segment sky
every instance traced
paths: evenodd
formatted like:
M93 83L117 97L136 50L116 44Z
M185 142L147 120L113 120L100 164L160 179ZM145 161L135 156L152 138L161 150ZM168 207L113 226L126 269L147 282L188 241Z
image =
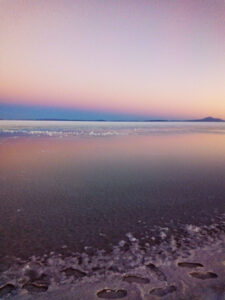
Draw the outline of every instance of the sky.
M77 0L0 0L0 118L22 118L117 119L185 119L205 117L209 115L225 119L225 0Z

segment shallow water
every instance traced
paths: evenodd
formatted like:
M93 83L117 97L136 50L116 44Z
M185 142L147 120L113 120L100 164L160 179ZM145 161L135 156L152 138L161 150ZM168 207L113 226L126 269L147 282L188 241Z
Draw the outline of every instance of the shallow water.
M89 274L91 269L96 279L113 266L115 270L110 272L125 272L146 265L149 260L162 264L168 257L172 261L189 253L191 249L200 249L214 243L218 245L216 252L220 253L224 245L223 240L224 229L225 177L225 123L116 123L94 122L36 122L0 121L0 196L1 200L0 221L0 233L1 245L0 252L2 276L1 283L11 282L21 289L24 283L25 270L31 261L42 266L40 272L40 267L31 267L41 273L45 271L51 278L51 286L67 283L64 270L74 266ZM142 277L147 275L140 272Z

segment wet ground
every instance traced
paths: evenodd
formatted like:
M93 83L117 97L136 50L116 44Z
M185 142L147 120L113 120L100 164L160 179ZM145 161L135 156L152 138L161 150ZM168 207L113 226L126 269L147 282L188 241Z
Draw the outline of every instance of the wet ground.
M218 233L216 239L214 235L203 239L204 228L192 228L193 232L188 234L192 247L186 247L187 239L179 245L175 240L171 240L169 245L165 243L153 249L147 248L144 252L137 239L129 235L130 247L125 252L119 244L111 254L100 253L92 257L85 255L63 258L59 255L54 254L50 257L43 259L33 257L29 262L17 261L11 270L7 270L1 278L2 284L0 291L0 296L4 298L27 299L82 299L86 300L93 299L132 299L136 300L149 299L174 299L223 300L225 296L224 278L225 274L225 238L223 233ZM193 239L203 242L201 247L194 247Z
M31 299L160 299L224 299L224 252L225 150L225 126L221 124L135 124L112 124L71 122L65 123L9 123L0 125L0 198L1 202L0 219L0 298Z

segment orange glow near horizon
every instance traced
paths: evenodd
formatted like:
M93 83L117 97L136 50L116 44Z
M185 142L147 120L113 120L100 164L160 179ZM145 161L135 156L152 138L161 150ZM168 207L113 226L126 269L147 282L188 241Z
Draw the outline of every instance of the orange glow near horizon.
M225 23L224 19L225 7L224 1L172 1L148 1L142 0L137 2L113 0L105 1L87 0L45 1L1 0L0 5L0 35L1 39L0 56L0 103L47 106L105 111L131 114L179 118L203 117L211 115L225 119L225 89L224 85L225 71Z

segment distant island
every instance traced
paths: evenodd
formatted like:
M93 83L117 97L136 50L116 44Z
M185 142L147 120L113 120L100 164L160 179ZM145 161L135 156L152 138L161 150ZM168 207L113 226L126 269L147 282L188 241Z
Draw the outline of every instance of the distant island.
M91 119L64 119L54 118L32 119L10 119L11 121L15 120L28 121L67 121L92 122L225 122L225 120L219 118L215 118L210 116L200 119L198 119L182 120L162 119L150 120L152 119L146 120L113 120L95 119L97 120ZM8 119L4 119L0 118L0 120L10 120Z
M163 122L225 122L225 120L218 118L216 118L209 116L210 117L206 117L201 119L197 119L183 120L149 120L146 122L156 122L154 121Z
M191 120L189 121L196 122L225 122L225 120L219 118L207 117L202 119Z

